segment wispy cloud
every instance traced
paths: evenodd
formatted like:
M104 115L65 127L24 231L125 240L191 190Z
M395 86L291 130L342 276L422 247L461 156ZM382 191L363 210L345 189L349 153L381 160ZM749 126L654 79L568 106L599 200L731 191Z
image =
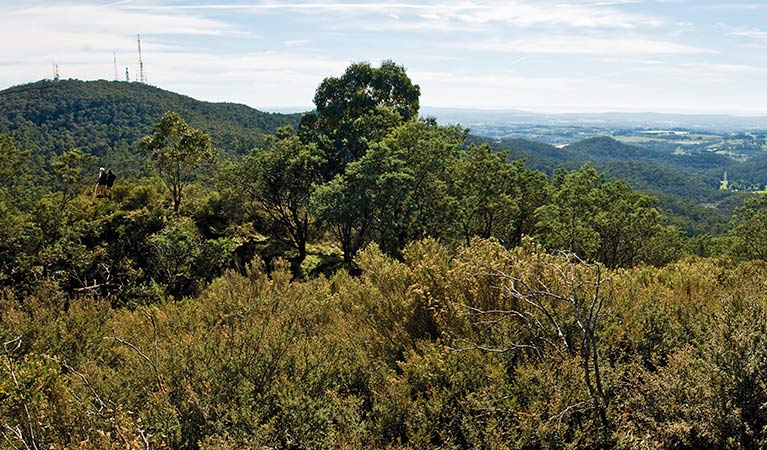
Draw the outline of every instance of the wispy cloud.
M143 4L130 4L123 6L127 9L149 11L210 10L252 11L257 12L283 10L304 11L315 12L319 10L375 12L388 12L394 10L424 10L434 8L435 4L423 3L349 2L263 2L265 3L225 4L216 3L202 4L187 4L165 5ZM466 10L482 7L469 4L443 5L439 8Z
M560 26L589 28L593 27L627 29L632 29L645 26L656 27L661 25L663 21L653 16L638 14L630 14L619 11L613 7L632 2L607 2L565 3L548 0L542 1L525 0L509 1L488 0L454 1L409 3L399 2L288 2L238 3L222 4L218 3L198 4L193 3L172 5L132 4L123 5L127 9L141 11L181 11L222 10L259 13L263 12L288 11L310 13L328 11L365 14L374 13L400 16L406 12L415 13L412 28L429 28L428 22L435 22L431 25L441 27L440 23L449 22L457 26L464 24L473 24L502 23L525 27L544 26Z
M194 35L218 35L242 33L231 24L220 20L193 15L178 13L149 13L127 10L121 5L113 6L104 6L89 4L78 4L58 5L54 4L10 11L4 14L6 21L3 27L5 34L9 28L13 32L25 30L46 31L101 32L108 34L130 34L142 29L147 33Z
M627 55L677 55L711 53L712 50L671 42L639 38L591 37L567 35L542 35L526 37L521 39L463 42L448 44L448 47L470 50L497 52L547 54L616 56Z
M700 7L715 10L745 11L758 10L767 9L767 5L760 0L756 0L758 1L753 3L739 2L722 2L713 4L705 5L700 5Z
M755 28L745 28L743 29L737 29L732 31L728 34L735 36L748 38L763 41L767 41L767 31L761 29Z
M448 10L438 12L432 16L436 21L444 18L461 23L503 23L521 27L554 26L560 26L576 28L632 29L645 26L656 27L661 25L662 21L656 18L644 15L624 13L614 8L591 4L579 4L557 3L542 1L527 1L505 2L484 2L481 8L465 11Z

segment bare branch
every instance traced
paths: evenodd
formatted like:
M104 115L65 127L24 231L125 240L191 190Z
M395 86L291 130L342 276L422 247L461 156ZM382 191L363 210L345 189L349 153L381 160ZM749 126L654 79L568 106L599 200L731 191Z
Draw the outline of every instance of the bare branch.
M49 359L65 367L69 371L75 374L82 380L84 385L90 390L93 396L98 403L99 407L98 411L95 411L94 414L100 414L107 406L105 402L101 398L98 394L95 389L84 374L78 371L72 366L65 361L59 361L57 358L45 355Z
M34 433L33 424L25 396L22 390L15 373L15 367L10 353L15 352L21 348L22 340L22 336L19 336L11 340L3 343L3 347L7 362L7 366L11 375L12 379L22 401L22 405L24 409L27 423L27 428L29 432L32 448L38 450L36 439ZM25 447L29 449L29 446L23 438L23 434L18 425L17 426L16 430L11 429L11 431L15 431L20 440L24 443ZM9 350L9 346L13 345L15 344L14 348Z
M25 449L30 450L31 449L24 439L23 434L19 425L12 429L9 425L5 425L5 428L11 432L17 440L18 439L23 444ZM20 448L14 445L8 437L4 431L3 435L8 442L16 449Z
M115 336L104 337L105 340L112 340L124 345L130 348L135 351L138 355L150 365L155 375L157 385L160 390L164 391L163 383L156 365L149 357L136 346L128 341L122 339Z
M456 340L467 345L466 347L457 348L451 347L446 347L450 350L456 352L461 352L474 350L478 350L490 353L506 353L513 350L525 349L529 349L538 350L536 346L528 344L511 344L510 346L503 348L492 348L484 346L479 345L475 343L469 342L463 339Z

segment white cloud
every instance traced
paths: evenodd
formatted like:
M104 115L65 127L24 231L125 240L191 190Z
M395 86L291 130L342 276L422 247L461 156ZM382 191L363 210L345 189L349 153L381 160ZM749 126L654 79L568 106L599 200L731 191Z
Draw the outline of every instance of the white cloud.
M349 65L349 61L316 57L311 58L301 54L262 52L239 55L218 55L201 53L173 52L163 52L144 59L151 82L169 90L175 90L212 101L227 101L250 104L255 106L288 104L295 105L310 104L317 87L324 77L338 75Z
M425 3L399 3L359 2L355 3L333 2L273 2L238 4L201 4L153 5L129 4L124 7L132 10L155 11L182 10L220 10L249 11L258 12L284 10L314 12L321 10L371 12L386 12L394 10L425 10L435 8L435 4ZM446 5L441 8L471 9L476 7L471 5Z
M598 5L580 4L556 3L545 1L487 1L480 3L482 7L474 10L457 13L445 12L448 18L467 23L504 23L520 27L559 26L578 28L589 28L632 29L643 26L657 27L661 25L662 21L652 17L641 15L624 13L616 9Z
M462 25L500 23L523 27L546 26L560 26L588 28L633 29L639 27L656 27L662 25L663 21L655 17L645 15L624 13L612 7L632 2L608 2L564 3L551 0L542 1L526 0L507 1L503 0L453 0L446 2L425 2L417 3L395 2L261 2L226 4L211 3L207 4L166 5L129 4L124 6L126 9L142 11L172 11L189 10L193 11L222 10L257 13L283 11L299 12L311 14L324 10L329 11L361 14L376 13L400 16L408 12L416 12L415 18L419 20L409 22L412 29L442 28L445 21L458 28Z
M136 32L142 33L145 43L153 42L151 35L169 34L191 36L222 36L243 35L236 28L225 22L202 17L174 14L148 14L121 10L117 6L81 5L53 5L2 12L6 21L0 29L0 40L8 44L0 47L0 60L36 61L45 60L72 61L72 56L76 54L78 59L87 58L90 53L119 51L117 53L136 52Z
M767 41L767 31L755 28L749 28L745 29L739 29L729 32L729 34L735 36L748 38L763 41Z
M36 7L6 12L3 34L8 33L8 29L15 31L49 31L80 32L84 31L100 33L107 35L131 34L141 30L148 34L221 35L240 33L231 25L223 21L197 16L175 13L151 14L123 9L120 5L105 5L81 4L55 5Z
M310 41L305 39L296 39L292 40L288 40L284 41L284 45L287 47L294 47L303 46L310 43Z
M762 76L767 73L767 67L761 67L749 65L706 62L686 63L668 62L661 65L643 67L637 70L657 79L661 79L670 84L677 83L692 83L699 84L704 83L709 86L713 84L730 85L738 85L737 79L746 79L756 76Z
M712 53L711 50L670 42L640 38L630 38L607 36L598 38L594 37L563 35L540 35L508 40L477 41L448 44L448 47L460 49L480 51L545 54L584 55L618 56L625 55L674 55Z

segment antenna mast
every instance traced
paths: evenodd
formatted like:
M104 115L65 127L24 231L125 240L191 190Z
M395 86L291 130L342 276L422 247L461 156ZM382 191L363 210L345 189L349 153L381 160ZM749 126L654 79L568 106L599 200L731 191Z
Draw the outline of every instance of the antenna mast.
M114 51L113 50L114 68L114 81L119 81L118 66L117 67L116 52Z
M58 64L54 63L53 65L54 77L54 81L59 81L60 77L59 72L59 68Z
M127 66L125 69L125 81L127 82L131 81L130 80L129 70Z
M146 83L146 78L143 63L141 51L141 47L140 34L137 34L138 51L139 65L139 71L138 76L140 84L141 83Z

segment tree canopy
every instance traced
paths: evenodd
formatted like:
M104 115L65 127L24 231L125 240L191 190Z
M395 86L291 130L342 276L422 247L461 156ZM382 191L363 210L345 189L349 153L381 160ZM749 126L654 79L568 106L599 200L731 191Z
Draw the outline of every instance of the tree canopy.
M329 172L334 175L342 171L345 165L362 157L371 143L384 137L388 131L403 122L417 118L419 107L420 87L412 83L404 68L391 61L384 61L379 68L374 68L368 63L355 63L349 66L341 77L328 77L318 86L314 99L316 110L302 115L300 129L304 139L320 143L328 155Z
M210 137L201 130L190 127L177 112L167 112L156 126L156 132L143 138L141 142L141 150L153 163L171 193L174 211L178 214L185 185L190 181L194 171L203 163L211 164L217 161L218 155L217 151L212 147Z

